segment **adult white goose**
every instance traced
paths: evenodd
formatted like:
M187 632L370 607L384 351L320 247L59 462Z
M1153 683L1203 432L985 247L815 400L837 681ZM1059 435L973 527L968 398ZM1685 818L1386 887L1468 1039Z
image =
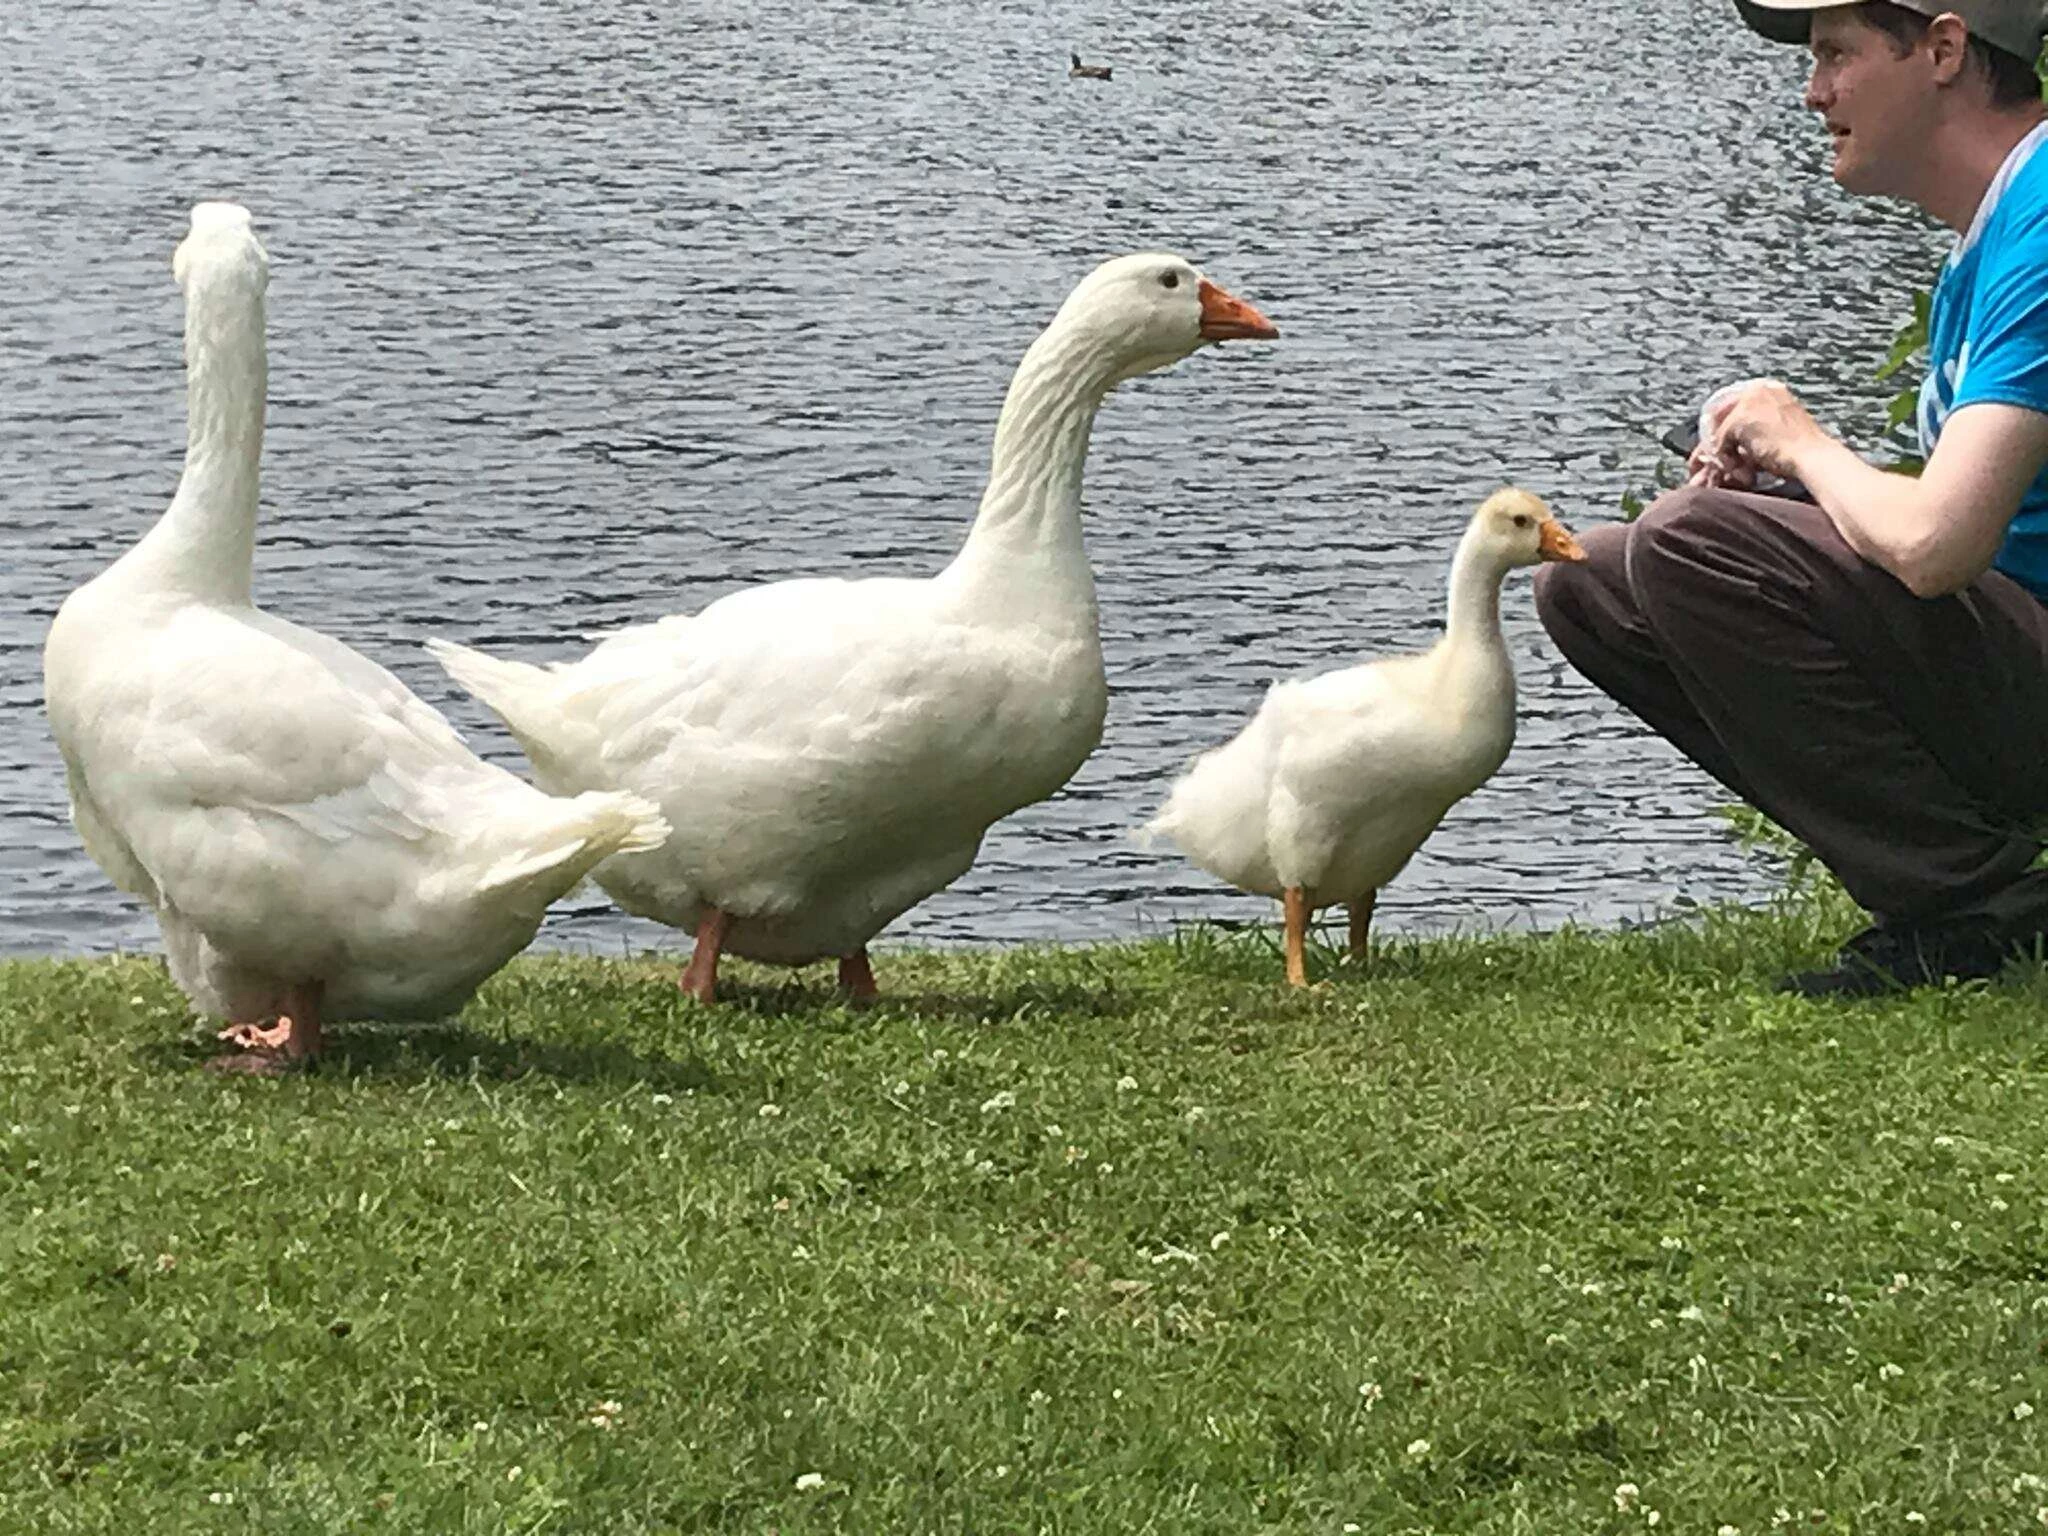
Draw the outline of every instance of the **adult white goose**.
M502 716L549 789L628 788L661 804L675 830L661 849L608 860L595 877L626 910L696 932L684 990L711 1002L721 951L785 965L838 956L840 984L857 998L875 991L865 946L889 921L968 870L991 823L1058 790L1099 742L1107 704L1096 600L1080 522L1082 468L1097 407L1118 382L1177 362L1205 343L1278 334L1260 314L1174 255L1138 254L1106 262L1078 285L1017 368L997 425L990 479L964 549L932 579L794 580L738 591L701 611L618 632L578 661L542 668L429 642L448 672Z
M1275 685L1241 734L1193 762L1145 833L1166 835L1202 868L1240 889L1283 900L1287 980L1305 986L1305 936L1310 912L1340 902L1350 905L1350 953L1363 960L1375 894L1398 874L1453 804L1483 784L1505 760L1515 733L1515 681L1499 622L1500 587L1509 570L1549 559L1585 559L1584 552L1541 500L1512 486L1492 494L1475 513L1451 563L1446 634L1431 649Z
M235 1070L273 1071L319 1051L323 1019L435 1017L459 1006L486 976L530 941L546 907L610 853L659 845L668 828L652 804L622 793L555 799L471 754L445 720L386 671L337 642L253 606L251 572L266 391L265 255L241 206L200 203L172 264L186 301L189 434L184 471L168 511L135 547L63 603L45 647L47 713L66 763L74 821L89 853L117 884L156 910L172 975L199 1009L224 1017L242 1054L220 1060Z

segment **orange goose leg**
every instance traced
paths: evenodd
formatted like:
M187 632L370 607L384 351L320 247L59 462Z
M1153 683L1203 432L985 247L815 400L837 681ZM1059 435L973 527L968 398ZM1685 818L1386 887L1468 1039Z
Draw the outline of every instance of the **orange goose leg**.
M878 990L868 955L864 946L840 958L838 964L838 984L853 1003L866 1003L877 999Z
M1353 961L1362 965L1368 956L1368 936L1376 898L1376 891L1367 891L1349 904L1349 956Z
M708 1005L716 1001L717 966L731 915L714 907L706 909L696 931L693 953L678 983L681 990L699 1002Z
M1309 904L1307 894L1301 886L1290 886L1283 891L1286 980L1290 986L1306 987L1305 942L1309 916Z

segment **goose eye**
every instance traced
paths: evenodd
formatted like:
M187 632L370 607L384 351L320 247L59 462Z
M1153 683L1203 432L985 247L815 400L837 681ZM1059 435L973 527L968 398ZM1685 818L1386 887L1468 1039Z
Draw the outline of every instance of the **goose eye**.
M1162 274L1159 279L1161 286L1169 290L1176 289L1180 283L1179 273L1170 271Z
M1531 526L1531 518L1525 514L1516 514L1513 519L1516 527L1525 529Z

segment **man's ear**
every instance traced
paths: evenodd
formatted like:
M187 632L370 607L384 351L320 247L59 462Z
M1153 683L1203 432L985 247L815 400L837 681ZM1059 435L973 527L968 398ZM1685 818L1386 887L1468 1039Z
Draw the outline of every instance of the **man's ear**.
M1952 12L1943 12L1930 23L1921 41L1921 47L1927 50L1934 65L1936 82L1945 85L1960 77L1968 62L1968 32L1965 23Z

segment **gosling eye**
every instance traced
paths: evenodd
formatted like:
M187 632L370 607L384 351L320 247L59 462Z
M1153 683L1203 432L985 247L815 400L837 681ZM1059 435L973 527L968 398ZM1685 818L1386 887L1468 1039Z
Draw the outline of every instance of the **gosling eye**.
M1530 516L1523 514L1516 514L1513 520L1516 527L1524 529L1530 527L1532 523Z
M1159 278L1160 285L1169 290L1176 289L1180 283L1180 273L1173 271L1168 271L1161 274Z

